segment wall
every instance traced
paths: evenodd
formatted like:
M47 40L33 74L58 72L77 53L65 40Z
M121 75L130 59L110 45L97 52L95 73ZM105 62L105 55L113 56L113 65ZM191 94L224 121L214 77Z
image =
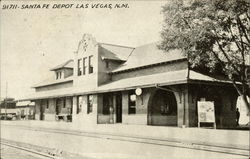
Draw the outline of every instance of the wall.
M136 114L128 114L128 110L129 106L128 107L129 101L128 91L123 91L122 94L122 123L129 124L136 124L147 125L147 111L148 101L152 90L150 88L148 89L142 89L142 95L136 97Z
M47 86L39 87L35 89L37 93L38 92L45 91L59 89L68 88L73 86L73 81L70 81L68 82L57 84Z
M66 78L73 75L73 69L67 68L65 68L63 69L64 73L64 78Z
M111 80L111 75L107 74L109 73L106 73L118 67L122 64L122 62L114 61L116 60L103 60L101 56L103 51L104 51L104 48L100 47L102 46L99 46L98 51L98 85L100 85L107 82ZM106 62L108 61L109 65L109 68L106 67ZM113 53L111 52L110 52L111 54Z
M35 103L35 120L40 120L40 111L41 101L40 100L36 100Z
M88 89L92 88L92 89L97 87L97 83L98 65L98 45L94 38L90 35L86 34L85 33L81 41L80 39L78 50L75 52L74 57L74 85L75 87L90 88ZM81 59L86 57L87 58L86 60L87 64L86 73L87 74L78 76L78 59ZM94 69L93 73L89 74L89 70L88 72L89 66L89 56L93 56L93 63Z
M164 125L171 126L176 126L177 124L177 120L176 116L166 116L156 115L152 115L151 118L151 125L166 126Z
M48 99L49 101L48 100L49 104L49 107L47 108L45 108L45 114L44 112L45 119L43 120L50 121L55 121L55 111L56 107L55 109L56 104L55 99Z
M89 124L96 124L97 122L97 110L98 96L99 95L95 94L93 96L93 102L92 113L87 114L87 95L83 95L83 102L82 111L79 113L77 113L77 96L74 96L73 99L73 122L79 124L79 126Z
M48 108L45 106L43 106L44 108L44 120L49 121L55 121L56 119L56 98L52 98L50 99L45 99L43 100L48 100ZM69 110L70 109L72 108L71 104L71 100L70 98L72 97L66 97L66 101L65 108L61 108L61 110L60 114L68 114L70 113ZM40 108L42 105L41 104L41 100L36 100L35 103L35 118L36 120L40 120Z
M156 66L152 66L148 68L144 68L127 72L122 72L115 74L112 75L112 81L115 81L121 79L127 78L140 76L149 75L153 74L166 72L179 70L186 69L187 69L187 61L180 61L176 62L165 64L160 65Z
M98 54L99 52L98 57L98 85L100 85L110 80L110 75L107 74L107 70L108 71L106 67L106 62L103 60L102 60L101 56L101 52L103 48L100 46L98 48Z

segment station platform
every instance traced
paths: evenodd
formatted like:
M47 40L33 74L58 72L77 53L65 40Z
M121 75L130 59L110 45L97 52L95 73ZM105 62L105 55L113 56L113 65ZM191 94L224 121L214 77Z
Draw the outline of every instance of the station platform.
M187 145L193 145L210 146L220 148L227 148L231 149L249 151L250 131L242 130L224 130L220 129L200 128L186 128L159 126L137 125L115 124L94 124L62 122L46 121L27 120L25 121L0 121L1 125L8 126L23 127L32 128L58 130L72 132L86 132L94 134L102 134L114 136L130 137L143 139L147 140L147 139L159 141L165 141L179 143L183 143Z

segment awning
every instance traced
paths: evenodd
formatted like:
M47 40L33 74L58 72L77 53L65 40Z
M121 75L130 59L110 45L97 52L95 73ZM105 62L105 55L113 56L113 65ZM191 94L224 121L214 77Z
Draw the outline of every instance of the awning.
M183 69L185 70L182 70L167 72L141 76L128 78L110 82L94 88L92 87L87 86L79 87L74 87L54 90L42 92L38 92L20 100L18 101L27 100L31 100L49 98L54 98L67 96L71 96L87 94L94 94L107 92L118 91L134 89L138 87L144 88L159 86L165 86L170 85L183 84L189 82L193 80L206 81L212 82L229 83L229 81L221 80L216 79L200 73L190 70L189 79L187 79L188 73L188 69Z
M36 104L34 102L28 101L20 101L16 103L17 108L18 107L25 106L33 106Z

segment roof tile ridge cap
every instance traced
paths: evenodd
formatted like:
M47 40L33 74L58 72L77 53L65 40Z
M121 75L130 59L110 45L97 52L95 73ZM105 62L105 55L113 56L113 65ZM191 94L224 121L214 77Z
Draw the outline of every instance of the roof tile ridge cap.
M62 67L63 69L63 67L71 62L75 62L74 61L73 59L68 59L68 60L62 63L55 66L48 70L52 71L59 66L62 65L61 69Z
M134 47L133 49L130 53L126 59L126 63L127 61L134 51L135 49ZM122 65L121 64L121 66L122 66Z
M98 44L100 44L101 46L101 44L114 46L127 48L134 49L135 49L135 47L127 46L117 44L113 44L101 42L98 42Z
M36 84L32 84L34 85L31 87L36 87L36 86L41 84L46 81L51 80L52 80L52 76L50 77L49 77Z

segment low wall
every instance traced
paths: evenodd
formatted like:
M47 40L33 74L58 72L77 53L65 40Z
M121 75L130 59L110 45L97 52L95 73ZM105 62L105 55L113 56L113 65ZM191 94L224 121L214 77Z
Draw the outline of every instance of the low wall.
M169 116L155 115L151 115L150 118L149 124L152 125L167 126L177 126L177 116Z
M81 125L83 124L83 125L87 124L85 125L93 124L97 124L97 118L96 114L85 114L81 113L79 114L75 114L75 118L73 118L73 122Z
M136 124L143 125L147 125L147 114L139 114L127 115L123 114L122 117L122 123L127 124Z
M106 124L110 123L110 115L105 115L99 114L97 117L97 123L100 124Z
M40 120L40 114L35 114L35 120Z
M44 120L49 121L55 121L55 114L44 114Z

